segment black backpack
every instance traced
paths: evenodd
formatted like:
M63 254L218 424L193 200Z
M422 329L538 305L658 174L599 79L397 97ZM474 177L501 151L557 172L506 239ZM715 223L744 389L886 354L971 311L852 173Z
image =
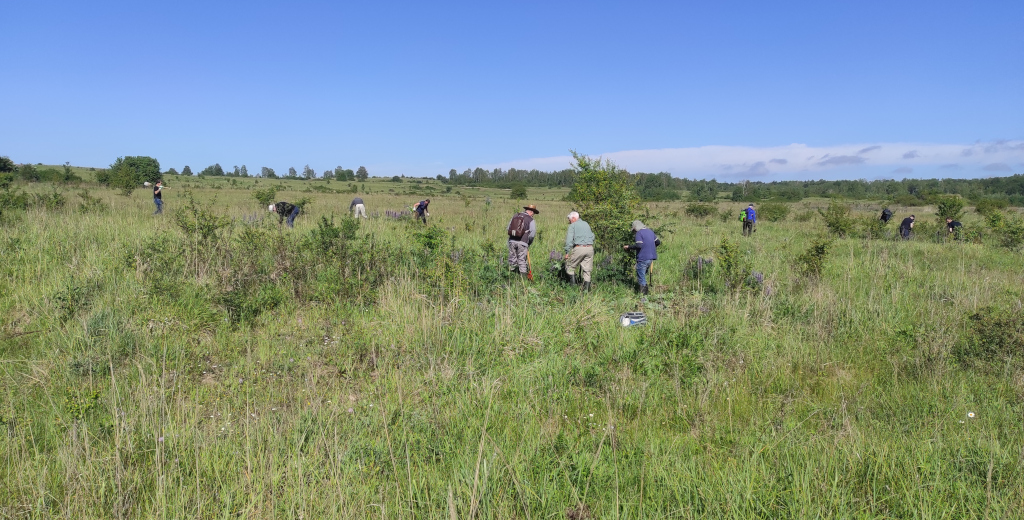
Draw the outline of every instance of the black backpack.
M509 237L522 241L524 235L528 232L530 223L533 218L524 212L520 212L513 217L510 223L507 231Z

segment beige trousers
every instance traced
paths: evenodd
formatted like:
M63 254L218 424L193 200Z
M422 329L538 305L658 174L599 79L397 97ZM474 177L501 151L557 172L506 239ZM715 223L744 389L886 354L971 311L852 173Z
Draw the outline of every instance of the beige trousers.
M574 247L570 253L566 265L566 272L569 274L575 274L576 266L582 266L582 277L584 282L591 282L591 274L593 266L594 249L591 245L590 247Z
M356 204L354 207L354 218L359 218L361 215L364 219L368 218L366 214L365 208L364 204Z

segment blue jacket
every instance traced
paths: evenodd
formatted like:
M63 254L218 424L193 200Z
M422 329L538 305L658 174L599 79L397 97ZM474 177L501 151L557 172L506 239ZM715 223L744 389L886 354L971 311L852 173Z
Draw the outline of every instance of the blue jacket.
M639 249L637 256L638 261L657 260L656 246L660 241L657 239L655 233L649 229L645 228L635 232L635 243L630 249Z
M747 215L747 216L746 220L750 222L756 222L756 213L754 209L755 208L749 207L745 210Z

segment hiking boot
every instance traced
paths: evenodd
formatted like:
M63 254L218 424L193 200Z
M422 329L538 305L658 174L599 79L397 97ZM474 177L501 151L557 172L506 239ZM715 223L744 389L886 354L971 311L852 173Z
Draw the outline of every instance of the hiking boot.
M649 294L649 290L647 285L643 285L642 287L641 285L641 291L640 291L642 295L647 295Z
M569 284L575 286L577 283L575 274L570 274L569 277Z
M582 290L585 292L590 292L591 288L591 282L587 281L586 280L583 284Z

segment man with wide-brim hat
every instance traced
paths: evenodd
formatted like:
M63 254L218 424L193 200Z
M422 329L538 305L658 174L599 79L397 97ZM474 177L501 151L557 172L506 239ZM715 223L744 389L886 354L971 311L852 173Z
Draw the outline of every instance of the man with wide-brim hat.
M529 271L528 248L536 236L536 222L533 217L540 212L534 204L523 207L523 211L513 216L509 223L507 230L509 255L508 259L510 271L525 277Z

